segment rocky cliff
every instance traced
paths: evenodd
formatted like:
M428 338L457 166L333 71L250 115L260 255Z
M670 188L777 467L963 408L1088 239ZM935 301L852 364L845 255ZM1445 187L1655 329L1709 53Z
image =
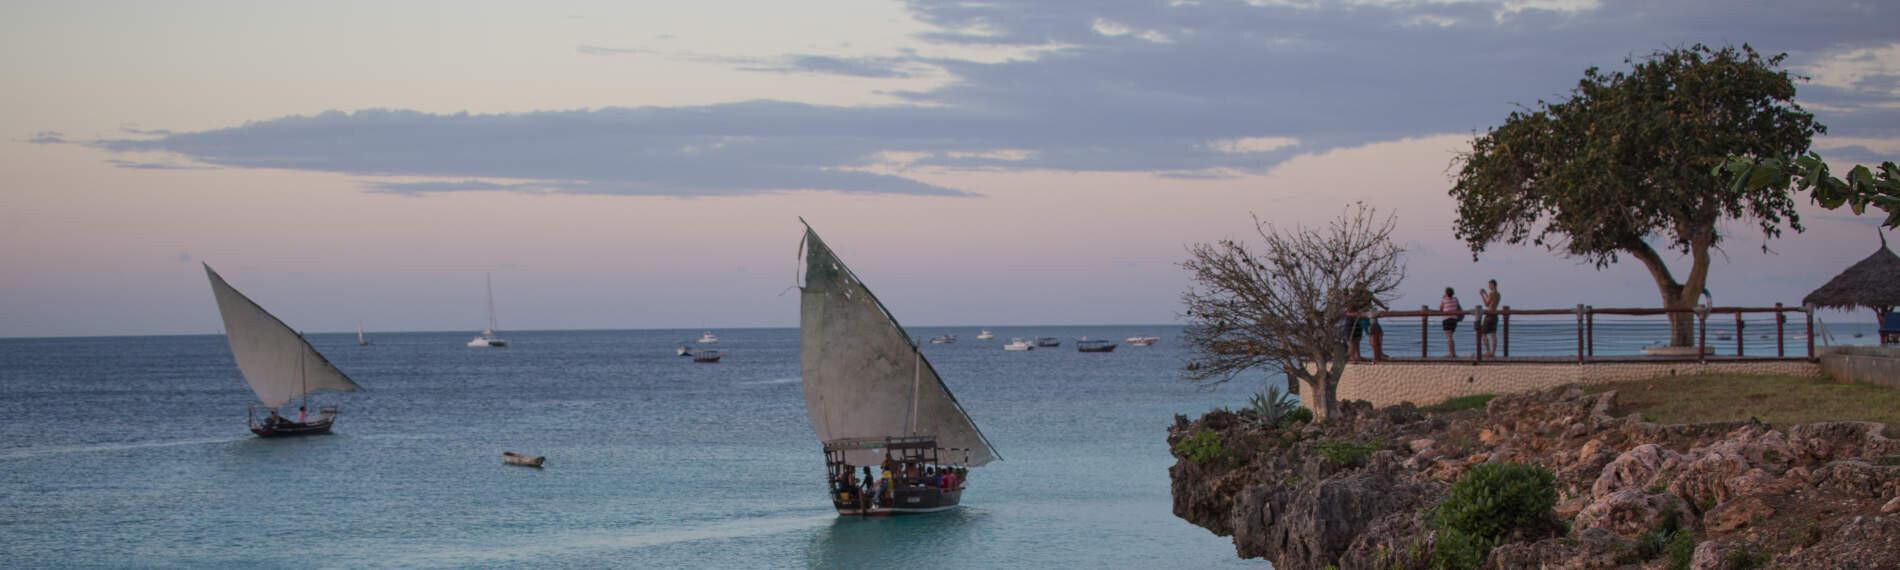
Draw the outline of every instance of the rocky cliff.
M1674 562L1701 569L1759 567L1822 568L1900 568L1900 440L1888 439L1882 423L1842 422L1776 426L1755 422L1666 426L1614 414L1617 393L1587 394L1574 387L1498 398L1480 410L1431 415L1407 404L1381 409L1353 401L1331 422L1266 428L1249 412L1214 411L1193 422L1178 416L1168 435L1178 458L1171 470L1175 515L1233 540L1239 556L1266 558L1281 570L1316 568L1427 568L1439 533L1430 528L1429 510L1444 497L1449 484L1474 465L1492 461L1541 465L1556 475L1558 501L1547 527L1516 529L1484 562L1491 568L1665 568L1672 564L1655 543L1660 529L1679 529L1686 537Z

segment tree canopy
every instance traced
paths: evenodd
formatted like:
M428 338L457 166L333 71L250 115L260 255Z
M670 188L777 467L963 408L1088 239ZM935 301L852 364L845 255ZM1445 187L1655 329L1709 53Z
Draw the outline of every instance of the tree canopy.
M1724 240L1717 223L1725 219L1751 219L1767 239L1780 236L1784 228L1803 230L1787 188L1736 186L1719 168L1737 156L1755 160L1803 155L1824 127L1794 100L1796 78L1781 66L1786 55L1764 56L1749 46L1713 48L1697 44L1628 60L1629 71L1587 70L1566 100L1538 103L1510 114L1502 125L1484 132L1457 161L1452 195L1459 205L1455 232L1478 257L1490 244L1533 244L1604 267L1628 256L1640 260L1654 277L1667 309L1692 306L1706 282L1710 251ZM1663 259L1664 250L1689 254L1693 262L1685 278L1678 280ZM1686 342L1685 320L1678 318L1676 344Z

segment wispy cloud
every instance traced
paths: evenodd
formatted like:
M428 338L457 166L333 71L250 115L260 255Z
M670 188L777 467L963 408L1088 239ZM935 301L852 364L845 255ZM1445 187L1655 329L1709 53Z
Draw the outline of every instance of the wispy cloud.
M62 133L57 131L38 131L25 140L32 144L63 144L67 142Z
M891 92L902 104L852 107L765 101L712 105L469 115L377 110L265 119L223 129L98 142L113 151L173 152L201 164L337 172L363 177L374 191L421 193L479 190L697 196L803 190L943 196L966 193L916 179L916 168L1148 172L1176 178L1219 177L1261 172L1294 155L1430 134L1482 130L1522 104L1563 94L1589 66L1619 67L1626 56L1696 42L1748 41L1766 52L1790 51L1797 68L1820 70L1801 93L1836 135L1872 140L1900 139L1900 96L1895 93L1892 21L1900 21L1900 6L1842 0L1789 5L1700 0L1664 3L1574 0L1440 1L1084 3L918 0L908 5L916 18L932 27L917 40L937 44L1032 48L1029 56L981 61L902 52L864 56L800 54L763 58L581 44L582 56L670 57L752 71L901 79L927 73L949 78L937 87ZM891 156L905 156L901 169L887 169Z

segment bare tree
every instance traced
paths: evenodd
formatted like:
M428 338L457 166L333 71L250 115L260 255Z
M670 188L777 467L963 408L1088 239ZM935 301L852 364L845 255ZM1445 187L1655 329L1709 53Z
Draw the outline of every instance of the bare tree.
M1324 227L1283 230L1255 218L1255 228L1263 241L1258 248L1233 240L1191 245L1189 259L1181 265L1192 274L1192 285L1183 295L1188 323L1184 336L1195 355L1187 373L1190 380L1219 384L1230 380L1243 371L1259 368L1276 369L1301 383L1302 401L1320 420L1331 416L1338 406L1336 387L1343 372L1351 338L1347 312L1364 306L1370 298L1389 303L1403 278L1402 251L1391 239L1396 220L1362 203L1355 203Z

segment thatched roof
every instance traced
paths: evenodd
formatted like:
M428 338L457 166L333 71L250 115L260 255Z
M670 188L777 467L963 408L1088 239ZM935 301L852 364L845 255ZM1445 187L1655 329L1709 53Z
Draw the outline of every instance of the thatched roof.
M1883 236L1880 249L1868 257L1853 265L1818 289L1805 296L1802 303L1823 308L1844 309L1859 307L1889 307L1900 306L1900 257L1887 247Z

